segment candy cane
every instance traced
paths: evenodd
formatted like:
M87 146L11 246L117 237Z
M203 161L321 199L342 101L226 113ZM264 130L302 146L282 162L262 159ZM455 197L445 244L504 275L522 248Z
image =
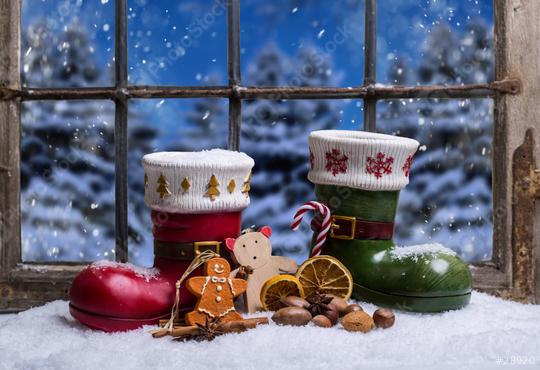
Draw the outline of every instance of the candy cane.
M321 203L314 201L307 202L299 208L294 216L293 221L291 225L292 230L297 230L303 218L305 213L309 211L315 211L319 213L323 218L321 226L316 238L315 245L314 245L311 253L311 257L319 255L321 251L322 246L325 242L329 231L331 226L331 213L328 207Z

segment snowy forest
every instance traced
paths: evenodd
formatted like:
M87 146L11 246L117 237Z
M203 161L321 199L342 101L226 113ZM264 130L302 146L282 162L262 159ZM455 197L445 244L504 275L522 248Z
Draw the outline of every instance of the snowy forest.
M110 102L85 101L24 103L22 114L21 156L23 256L26 261L86 261L114 258L114 105ZM455 250L467 261L487 260L491 257L492 222L491 173L492 106L491 100L447 100L424 99L380 102L378 106L378 131L415 138L422 143L412 168L410 185L401 192L395 239L401 245L438 241ZM251 205L244 213L244 225L270 225L273 229L272 243L277 254L287 254L299 260L306 256L311 233L307 225L293 233L288 226L296 209L304 201L313 199L313 185L307 181L308 159L307 137L311 130L359 127L353 123L344 121L344 110L357 109L355 122L362 122L362 113L356 102L320 100L288 100L284 98L275 100L245 101L243 107L241 149L256 161L251 190ZM176 132L155 123L153 111L167 102L134 103L130 105L129 136L129 209L130 261L149 266L152 262L152 244L150 213L143 201L143 172L139 161L145 153L161 150L196 150L226 146L227 103L219 99L187 100L185 110L176 112L172 119L179 122ZM482 19L470 18L466 25L457 29L444 20L430 25L417 60L392 52L381 80L396 85L483 83L493 80L493 27ZM22 82L27 86L73 87L110 85L113 76L110 68L99 63L96 51L99 47L88 26L75 20L52 33L46 19L37 19L22 30ZM315 42L304 42L293 51L275 42L265 40L248 60L242 72L245 84L271 86L296 84L300 86L338 86L343 83L341 60ZM213 71L205 77L205 84L221 84L226 76Z

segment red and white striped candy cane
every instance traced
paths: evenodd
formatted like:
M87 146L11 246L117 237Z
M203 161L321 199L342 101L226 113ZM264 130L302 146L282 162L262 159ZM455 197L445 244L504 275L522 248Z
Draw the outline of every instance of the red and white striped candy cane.
M319 213L323 218L320 229L311 253L311 257L319 255L321 251L322 246L326 240L331 224L331 213L328 207L321 203L314 201L307 202L299 208L294 216L293 221L291 225L292 230L297 230L303 218L305 213L309 211L315 211Z

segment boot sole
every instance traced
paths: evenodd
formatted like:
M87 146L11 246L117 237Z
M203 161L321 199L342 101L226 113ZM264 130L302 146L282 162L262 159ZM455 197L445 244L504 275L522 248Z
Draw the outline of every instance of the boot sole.
M376 291L355 283L353 287L353 298L386 307L413 312L439 312L459 309L465 307L470 301L471 293L450 296L428 297L424 297L397 295Z
M91 328L107 332L122 332L137 329L145 325L158 325L159 320L168 318L171 314L166 314L158 317L145 319L136 318L138 319L121 318L109 317L91 313L77 308L70 304L69 307L71 315L76 319L85 325Z

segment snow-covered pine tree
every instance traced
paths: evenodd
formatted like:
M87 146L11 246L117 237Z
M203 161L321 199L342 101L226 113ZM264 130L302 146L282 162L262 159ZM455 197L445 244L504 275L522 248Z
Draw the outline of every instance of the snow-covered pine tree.
M149 124L149 118L142 112L134 108L135 106L131 104L129 112L128 137L128 183L129 189L128 232L130 244L129 247L129 258L132 263L150 265L153 261L153 237L151 233L151 226L150 211L144 202L144 179L145 175L141 162L142 157L146 154L151 153L156 151L158 138L160 134L156 126Z
M214 148L226 148L228 134L227 117L228 101L224 99L214 98L207 98L203 99L195 99L190 110L186 112L181 134L181 138L173 145L167 148L167 150L189 151L195 151ZM221 84L222 80L217 74L211 74L204 79L206 85L211 86L216 86Z
M211 98L197 100L193 105L193 110L187 113L186 118L186 127L182 135L185 139L179 145L186 150L197 150L215 148L225 148L227 144L228 127L227 126L227 101L223 99Z
M244 213L244 224L249 225L270 225L275 231L272 237L274 249L277 253L285 253L299 258L304 257L310 242L311 232L306 224L298 233L290 231L290 222L297 207L306 200L314 199L312 184L307 181L307 173L309 164L308 135L312 130L335 128L339 120L340 102L320 100L287 100L287 95L277 96L275 100L261 100L245 101L243 105L243 116L241 149L255 160L250 196L252 203ZM309 45L302 47L296 56L288 57L273 44L263 46L248 70L248 84L263 86L339 86L339 76L331 72L333 68L330 56Z
M492 215L491 170L491 145L492 129L491 100L461 100L421 99L388 102L379 117L379 128L384 132L413 137L421 142L421 150L416 154L410 178L412 183L401 192L396 241L407 244L419 243L429 238L440 242L456 250L464 258L469 261L485 260L491 257ZM435 25L425 41L422 58L417 69L414 81L407 74L408 68L401 59L397 59L389 73L389 82L396 84L404 84L419 81L423 84L443 84L482 83L491 81L493 77L493 46L492 33L486 24L475 22L469 25L467 31L461 34L444 24Z
M114 257L114 108L110 102L85 101L24 103L22 113L21 162L21 198L23 241L23 259L28 260L89 260ZM98 84L108 85L108 76L96 66L95 49L90 40L87 31L81 24L73 23L59 31L49 29L45 21L38 21L27 28L22 34L23 56L23 83L28 86L51 87L80 87ZM130 144L129 161L138 163L130 166L130 190L134 206L130 210L130 234L136 243L142 243L138 233L141 206L142 202L143 176L140 160L142 154L151 151L153 138L157 135L153 129L145 127L139 115L132 113L130 123ZM131 248L133 254L137 248Z

